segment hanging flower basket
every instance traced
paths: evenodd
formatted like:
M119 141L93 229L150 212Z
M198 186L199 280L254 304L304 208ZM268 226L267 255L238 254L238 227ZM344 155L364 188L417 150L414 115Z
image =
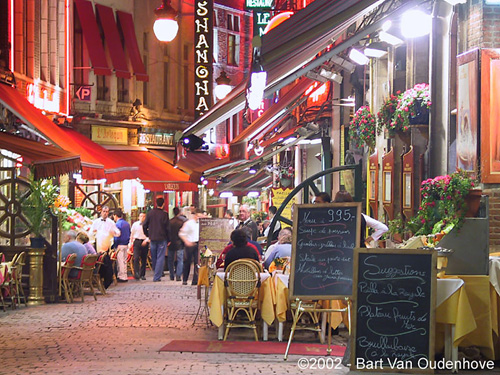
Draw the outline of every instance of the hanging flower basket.
M379 129L383 129L385 138L393 138L395 134L395 129L391 126L393 115L396 110L401 92L399 90L396 95L392 95L385 101L377 114L377 124Z
M429 120L428 111L432 105L430 96L429 85L424 83L416 85L412 88L405 91L400 97L390 125L390 128L396 131L400 131L407 132L411 124L423 124L428 123ZM410 124L410 118L412 118L412 122Z
M376 134L380 134L380 129L377 128L377 124L375 116L370 112L370 108L367 106L361 106L356 112L352 120L349 125L349 134L350 140L352 140L357 148L361 148L365 145L372 149L375 145L375 140Z

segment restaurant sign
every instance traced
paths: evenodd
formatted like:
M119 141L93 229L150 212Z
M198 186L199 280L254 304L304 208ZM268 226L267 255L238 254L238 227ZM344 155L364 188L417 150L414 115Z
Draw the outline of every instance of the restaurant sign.
M274 4L274 0L246 0L245 3L245 8L248 9L263 8L270 9L272 8Z
M195 91L195 119L200 117L209 110L212 104L212 88L213 82L212 78L213 40L213 0L196 0L195 3Z
M99 144L120 145L128 145L128 129L126 128L116 127L102 126L92 125L92 141L93 141Z
M166 133L160 132L156 133L152 133L138 132L138 145L151 145L164 146L168 146L175 147L174 137L174 133Z

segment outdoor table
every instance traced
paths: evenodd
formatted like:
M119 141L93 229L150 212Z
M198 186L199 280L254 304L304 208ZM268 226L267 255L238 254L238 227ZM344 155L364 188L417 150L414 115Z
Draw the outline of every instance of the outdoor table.
M274 282L274 300L276 317L278 322L278 341L283 341L283 327L286 320L286 313L290 306L289 299L289 275L285 275L276 271L273 276ZM348 326L348 322L347 315L344 315L340 312L332 312L330 318L331 327L335 329L343 322ZM346 307L342 301L338 300L334 300L330 301L326 300L321 302L324 308L341 309ZM326 313L322 313L322 335L324 340L326 329Z
M225 272L217 272L209 298L208 305L210 309L209 319L219 328L218 333L219 340L222 340L224 335L224 314L223 310L226 299L226 289L224 286ZM268 325L274 321L275 317L270 274L266 272L264 273L260 273L261 284L258 295L259 307L263 321L263 338L265 342L267 340Z

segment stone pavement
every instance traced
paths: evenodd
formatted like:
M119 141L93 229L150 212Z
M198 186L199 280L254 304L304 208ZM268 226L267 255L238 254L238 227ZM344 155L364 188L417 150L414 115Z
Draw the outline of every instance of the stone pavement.
M300 356L290 356L285 363L282 355L174 353L158 351L172 339L217 340L217 330L214 326L207 328L205 324L192 325L198 306L195 286L182 286L180 282L165 280L154 284L149 270L147 281L133 281L109 287L107 296L97 295L97 302L89 295L85 295L85 302L51 304L35 307L23 307L5 312L0 311L0 374L19 375L34 374L55 375L59 374L80 375L126 375L187 374L191 375L226 374L290 374L311 373L345 374L349 370L344 367L338 370L298 369L297 362ZM253 336L250 330L231 330L229 340L238 340L242 338L251 341ZM304 332L311 342L316 342L313 333ZM275 340L274 330L270 330L270 339Z
M349 373L348 368L342 366L338 369L299 368L298 363L302 356L289 356L288 361L283 361L283 355L225 354L215 354L159 352L162 347L172 339L217 340L217 328L200 324L192 325L198 306L196 287L167 280L157 283L152 283L152 273L148 270L148 281L131 280L127 283L109 287L107 296L98 295L95 302L92 296L86 295L85 302L51 304L35 307L21 307L16 310L0 311L0 375L38 375L154 375L158 374L193 375L228 374L236 375L251 374L343 374ZM251 341L253 336L250 330L235 329L230 332L229 340L244 340ZM317 342L312 332L300 332L296 341ZM334 336L334 344L346 344L346 330L339 336ZM482 374L486 371L464 371L459 374ZM269 338L275 341L275 333L271 327ZM496 368L487 374L500 374L500 368ZM435 373L450 374L448 370Z

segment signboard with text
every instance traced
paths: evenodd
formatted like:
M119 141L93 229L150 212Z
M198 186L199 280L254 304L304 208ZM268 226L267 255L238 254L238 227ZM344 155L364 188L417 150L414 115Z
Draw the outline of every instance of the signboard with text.
M213 81L212 77L213 73L212 69L213 51L213 0L195 0L195 18L194 22L195 30L195 59L195 119L200 117L212 107L212 89Z
M92 125L92 141L100 144L121 145L128 145L128 129L126 128L103 126Z

